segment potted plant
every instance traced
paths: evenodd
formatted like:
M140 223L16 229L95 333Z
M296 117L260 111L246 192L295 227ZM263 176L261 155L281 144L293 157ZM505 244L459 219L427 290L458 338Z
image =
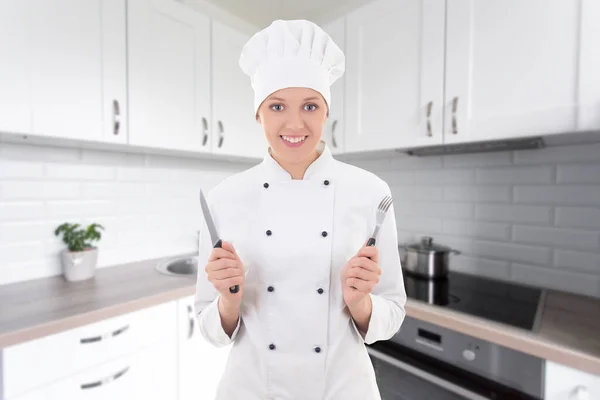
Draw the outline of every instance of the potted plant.
M105 229L101 225L94 223L85 228L79 224L63 223L55 229L55 236L62 234L63 241L68 247L61 252L61 258L64 275L67 281L79 281L89 279L94 276L97 262L97 249L91 242L100 240L101 234L97 229Z

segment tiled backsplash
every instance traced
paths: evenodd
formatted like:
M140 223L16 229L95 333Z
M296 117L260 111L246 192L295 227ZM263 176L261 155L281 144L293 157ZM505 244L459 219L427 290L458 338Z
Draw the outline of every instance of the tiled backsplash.
M388 182L394 195L400 242L404 243L416 241L423 235L430 235L437 242L460 250L464 254L450 258L451 268L504 279L562 289L600 297L600 144L585 144L524 151L454 155L439 157L412 157L401 155L385 158L352 161L352 163L376 173Z
M60 274L61 270L58 253L65 245L54 234L54 230L60 223L68 221L86 224L97 221L106 228L99 244L99 267L148 258L165 256L195 251L197 247L196 232L202 222L199 200L199 187L208 190L225 177L251 165L159 156L1 143L0 148L0 284Z
M452 246L464 254L451 257L451 268L478 274L600 296L600 143L549 148L541 150L415 158L402 155L348 161L378 174L389 183L394 194L400 242L417 241L421 235L431 235L436 242ZM196 247L195 233L202 219L198 205L198 188L209 189L226 176L251 166L243 164L160 156L2 143L0 150L0 284L59 274L60 264L57 255L64 244L52 235L56 226L65 221L86 223L99 222L106 227L100 246L99 267L123 262L195 251Z

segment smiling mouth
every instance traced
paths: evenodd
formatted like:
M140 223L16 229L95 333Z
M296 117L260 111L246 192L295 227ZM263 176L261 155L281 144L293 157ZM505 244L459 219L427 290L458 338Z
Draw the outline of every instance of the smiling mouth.
M280 135L281 138L285 141L292 144L295 144L303 142L308 136L292 136Z

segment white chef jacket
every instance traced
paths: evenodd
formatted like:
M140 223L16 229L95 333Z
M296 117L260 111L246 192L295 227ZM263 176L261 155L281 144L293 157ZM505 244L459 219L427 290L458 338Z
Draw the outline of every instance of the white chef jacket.
M318 148L320 155L307 169L303 180L295 180L271 157L269 148L261 164L229 177L208 193L207 200L220 237L233 244L247 271L238 324L231 338L222 329L218 307L218 293L207 279L204 267L212 248L206 226L201 233L195 306L201 333L207 341L219 347L233 343L215 400L380 400L373 367L364 344L391 338L399 329L404 319L406 298L398 249L395 215L393 205L389 210L376 242L382 274L372 293L372 313L366 336L359 332L343 300L340 273L347 261L353 257L373 232L377 206L382 198L390 193L389 186L374 174L334 159L327 145L322 140Z

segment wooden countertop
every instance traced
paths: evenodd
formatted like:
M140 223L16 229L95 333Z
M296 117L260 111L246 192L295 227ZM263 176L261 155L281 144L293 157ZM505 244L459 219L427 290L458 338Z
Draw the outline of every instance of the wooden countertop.
M156 271L155 267L160 258L99 269L94 280L80 282L67 282L60 276L0 286L0 349L102 320L162 303L193 295L195 290L195 277L185 276L167 276ZM600 300L556 291L548 290L543 307L538 332L530 332L411 299L407 300L406 309L408 316L425 321L545 359L564 364L600 376Z

